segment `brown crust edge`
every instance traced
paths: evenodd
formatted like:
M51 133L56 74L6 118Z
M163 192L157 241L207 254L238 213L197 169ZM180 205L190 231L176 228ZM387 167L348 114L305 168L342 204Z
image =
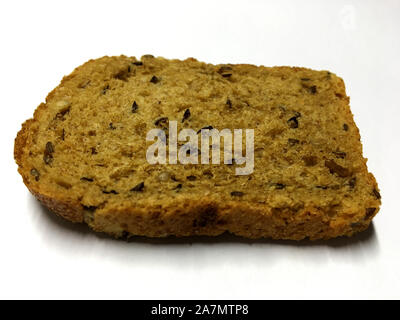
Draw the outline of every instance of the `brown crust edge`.
M31 126L34 122L34 118L36 117L37 113L46 108L43 102L35 111L34 117L24 122L21 129L18 133L15 139L14 150L14 157L16 162L18 166L18 170L22 177L24 183L30 192L44 205L50 210L56 213L62 217L72 222L78 223L83 222L83 210L79 209L79 205L75 205L71 202L65 201L60 200L42 193L38 190L36 190L30 185L28 180L25 175L26 168L24 168L23 161L23 156Z

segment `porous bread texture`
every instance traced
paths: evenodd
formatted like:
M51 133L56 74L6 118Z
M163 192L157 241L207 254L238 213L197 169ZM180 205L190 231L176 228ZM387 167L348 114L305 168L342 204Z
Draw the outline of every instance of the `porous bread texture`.
M146 55L140 61L133 57L105 57L89 61L64 78L37 109L33 118L25 122L15 141L15 158L26 186L45 206L72 222L85 222L94 229L118 237L136 235L153 237L203 235L216 235L226 232L249 238L299 239L324 239L345 235L350 236L367 228L380 206L380 197L375 178L367 170L358 129L354 123L343 81L333 73L294 67L259 67L251 65L215 65L203 63L191 58L184 60L169 60ZM153 142L146 141L147 131L157 127L159 118L178 121L178 130L186 128L197 130L209 126L219 129L254 129L255 165L252 175L235 176L236 165L181 165L150 165L146 159L146 150Z

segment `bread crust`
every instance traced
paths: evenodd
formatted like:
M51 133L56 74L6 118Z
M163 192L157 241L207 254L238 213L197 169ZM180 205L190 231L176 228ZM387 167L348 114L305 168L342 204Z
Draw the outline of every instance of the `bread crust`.
M60 216L70 221L75 223L79 223L83 222L83 212L80 206L76 203L69 201L65 201L58 199L54 196L49 196L44 193L44 191L40 191L35 188L30 184L25 173L26 169L23 164L22 156L27 143L27 138L30 133L30 125L34 122L34 118L28 120L24 122L21 129L18 133L15 139L14 150L14 157L19 167L18 169L21 175L26 186L33 195L45 206L50 210L54 212ZM45 104L41 104L37 110L45 108Z
M60 216L74 223L86 223L95 231L107 233L117 238L128 237L135 235L154 237L178 236L179 237L197 235L215 236L227 232L247 238L266 238L300 240L306 238L313 240L334 238L340 236L350 236L367 228L379 209L380 199L371 200L366 209L361 207L351 213L353 217L357 217L357 222L350 223L343 217L336 219L330 219L330 208L307 207L293 208L273 208L268 205L237 201L220 202L213 197L202 197L194 201L182 201L172 206L163 206L157 203L143 207L121 206L106 210L99 208L94 209L85 207L79 202L63 194L56 194L44 185L31 183L29 165L25 160L24 156L29 153L29 138L35 135L37 129L34 124L47 107L43 102L36 110L33 118L28 120L24 123L15 140L14 156L20 173L27 188L43 205ZM368 172L364 162L364 171L369 184L378 192L377 184L373 175ZM61 84L78 73L82 66L76 69L73 73L62 80ZM349 125L354 123L350 110L347 116ZM47 97L46 101L54 95L55 88ZM245 68L257 68L250 65L239 65ZM345 91L343 80L339 85ZM95 60L90 60L87 64Z

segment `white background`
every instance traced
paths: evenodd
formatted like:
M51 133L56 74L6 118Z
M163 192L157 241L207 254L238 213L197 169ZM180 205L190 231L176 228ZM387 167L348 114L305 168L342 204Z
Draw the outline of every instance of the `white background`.
M400 223L399 165L400 19L400 1L216 1L87 1L55 1L3 1L0 6L1 167L0 298L140 298L144 299L285 298L400 298L400 252L399 245ZM369 168L375 175L381 189L383 205L370 230L351 239L340 239L324 242L249 241L226 236L215 239L157 240L137 239L129 243L113 240L91 232L84 226L70 224L49 213L30 195L22 182L13 159L13 141L23 121L31 117L35 108L58 83L62 77L90 58L123 54L139 57L148 53L169 58L186 58L192 56L202 61L214 63L242 63L300 66L333 71L345 80L356 122L360 129Z

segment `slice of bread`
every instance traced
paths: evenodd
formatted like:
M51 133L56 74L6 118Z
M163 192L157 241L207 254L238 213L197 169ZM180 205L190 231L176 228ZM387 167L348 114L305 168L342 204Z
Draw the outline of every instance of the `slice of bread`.
M215 65L203 63L191 58L183 61L158 58L146 54L140 61L133 57L105 57L89 61L64 78L37 109L33 118L25 122L15 141L15 158L26 186L49 209L72 222L85 222L94 230L118 237L137 235L153 237L203 235L216 235L226 232L249 238L267 237L277 239L325 239L345 235L350 236L367 228L380 207L380 196L374 176L368 172L361 145L359 131L354 122L342 79L327 71L315 71L303 68L279 67L268 68L249 65ZM160 126L168 134L168 121L177 120L178 131L189 127L196 131L206 127L220 129L254 129L254 172L247 175L236 175L237 164L150 164L146 158L146 151L153 142L146 140L147 132Z

